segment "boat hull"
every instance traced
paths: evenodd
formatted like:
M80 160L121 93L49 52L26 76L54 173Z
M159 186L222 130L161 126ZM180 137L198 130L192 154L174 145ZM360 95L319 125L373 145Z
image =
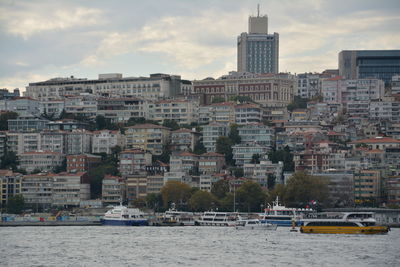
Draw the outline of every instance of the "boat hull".
M266 230L275 231L277 229L277 225L258 225L253 226L236 226L236 229L239 230Z
M235 222L223 222L207 221L198 221L197 220L196 225L203 226L222 226L226 227L227 226L231 226L231 227L235 226Z
M280 220L268 219L264 219L260 221L263 223L273 224L276 225L280 227L292 227L292 221L290 220ZM296 225L294 226L301 226L302 224L302 222L300 221L295 221Z
M347 227L329 226L301 226L300 228L300 232L305 233L326 234L384 234L388 232L389 228L386 226L367 226L363 227L351 226Z
M102 219L101 221L102 225L117 226L146 226L148 225L148 221L146 220L116 220Z

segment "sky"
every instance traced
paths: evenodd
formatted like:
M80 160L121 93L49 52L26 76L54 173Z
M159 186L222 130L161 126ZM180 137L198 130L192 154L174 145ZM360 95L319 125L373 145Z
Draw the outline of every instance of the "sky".
M278 32L280 36L279 59L279 71L293 73L316 72L337 68L338 53L342 50L383 49L400 49L400 0L394 0L267 0L149 0L145 1L133 0L25 0L0 0L0 88L20 88L22 92L30 82L37 82L56 77L73 77L95 79L102 73L122 73L124 77L148 76L152 73L163 73L179 75L184 79L192 80L210 77L216 78L237 69L237 36L248 30L248 16L257 14L257 4L260 3L260 14L269 16L269 33Z

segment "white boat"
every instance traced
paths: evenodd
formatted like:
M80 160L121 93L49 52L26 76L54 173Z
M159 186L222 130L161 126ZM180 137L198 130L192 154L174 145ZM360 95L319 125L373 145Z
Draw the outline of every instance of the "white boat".
M105 225L131 226L141 226L148 225L148 221L143 212L136 208L128 208L124 206L120 205L120 206L113 207L111 210L107 211L101 220L102 224Z
M249 219L247 220L241 220L237 221L236 228L238 230L270 230L274 231L276 230L278 225L277 224L263 223L261 220L257 219Z
M196 225L205 226L235 226L236 222L239 218L238 213L222 212L207 211L209 212L204 212L202 216L196 221Z
M161 226L193 226L195 225L194 214L190 212L178 211L174 208L172 208L167 211L159 218L157 220L154 225Z
M302 213L307 213L312 212L312 209L304 209L288 208L280 204L277 196L271 207L269 204L264 213L258 215L262 223L266 223L275 224L279 226L286 226L288 227L293 226L293 222L297 226L302 225Z

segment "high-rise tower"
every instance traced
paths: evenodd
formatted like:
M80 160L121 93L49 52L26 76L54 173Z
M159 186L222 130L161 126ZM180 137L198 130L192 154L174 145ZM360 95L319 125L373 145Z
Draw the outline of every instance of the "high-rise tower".
M258 10L257 16L249 16L249 28L248 33L242 33L238 38L238 64L237 68L239 72L266 73L279 73L279 33L268 34L268 19L267 15L260 15Z

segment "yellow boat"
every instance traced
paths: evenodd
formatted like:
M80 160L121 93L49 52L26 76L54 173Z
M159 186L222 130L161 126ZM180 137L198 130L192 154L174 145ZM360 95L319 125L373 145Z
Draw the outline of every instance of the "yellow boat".
M304 219L303 224L300 228L300 232L305 233L328 234L383 234L388 233L390 227L384 226L377 226L376 221L373 216L374 216L374 212L347 212L349 213L344 213L339 216L336 214L323 214L321 217L313 219Z

